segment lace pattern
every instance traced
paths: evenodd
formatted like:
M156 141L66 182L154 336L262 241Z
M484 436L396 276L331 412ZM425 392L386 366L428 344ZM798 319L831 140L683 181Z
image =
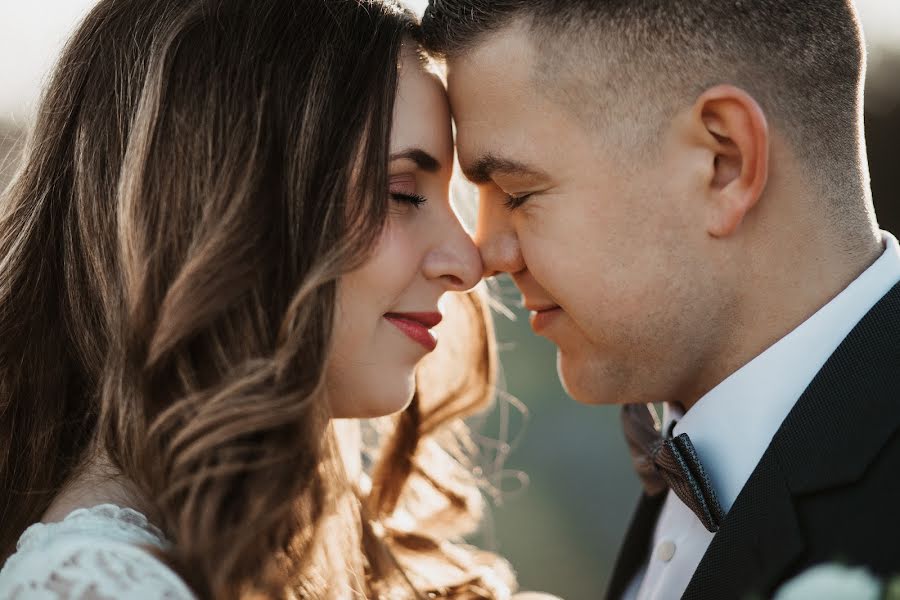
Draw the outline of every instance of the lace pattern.
M59 523L35 524L29 527L19 539L16 553L11 556L0 571L0 600L111 600L120 598L182 600L195 600L194 596L176 574L140 546L166 547L168 543L159 529L150 524L144 516L136 511L107 504L74 511Z

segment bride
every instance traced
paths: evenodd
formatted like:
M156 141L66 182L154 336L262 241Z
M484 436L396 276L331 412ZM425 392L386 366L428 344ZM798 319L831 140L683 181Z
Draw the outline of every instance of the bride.
M101 0L72 37L45 92L24 165L3 200L0 227L0 485L0 596L20 598L426 598L507 598L515 581L503 559L458 542L478 525L480 496L464 452L468 447L460 418L484 408L491 398L495 360L487 313L478 295L469 292L481 278L481 259L448 203L453 149L446 92L418 48L414 17L386 1ZM387 417L370 463L364 460L358 418ZM438 343L432 331L444 318L449 334Z

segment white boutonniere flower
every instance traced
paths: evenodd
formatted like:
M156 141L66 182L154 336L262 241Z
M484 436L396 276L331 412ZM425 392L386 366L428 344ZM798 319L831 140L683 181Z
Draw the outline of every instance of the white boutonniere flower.
M900 600L900 578L886 582L871 574L865 567L851 567L835 564L823 564L810 569L787 582L776 591L774 600Z

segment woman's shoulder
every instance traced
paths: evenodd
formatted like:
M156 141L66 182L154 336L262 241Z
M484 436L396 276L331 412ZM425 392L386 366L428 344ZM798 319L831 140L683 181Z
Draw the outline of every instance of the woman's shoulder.
M39 599L86 598L90 599L129 598L192 600L194 596L178 575L152 554L146 547L166 548L167 543L161 531L148 522L144 516L134 510L107 504L85 509L77 509L57 523L38 523L31 526L20 536L16 551L0 569L0 599Z

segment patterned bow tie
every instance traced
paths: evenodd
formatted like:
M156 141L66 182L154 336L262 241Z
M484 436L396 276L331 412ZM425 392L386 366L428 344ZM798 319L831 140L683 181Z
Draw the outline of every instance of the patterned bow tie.
M662 435L653 405L634 405L624 405L621 414L623 427L635 468L648 495L654 496L670 489L691 509L710 532L717 532L725 518L716 495L687 434L682 434L674 438Z

